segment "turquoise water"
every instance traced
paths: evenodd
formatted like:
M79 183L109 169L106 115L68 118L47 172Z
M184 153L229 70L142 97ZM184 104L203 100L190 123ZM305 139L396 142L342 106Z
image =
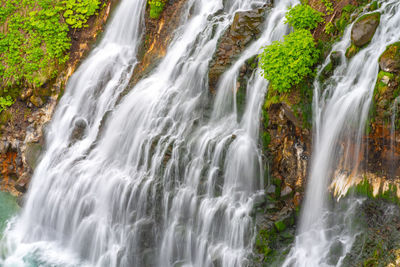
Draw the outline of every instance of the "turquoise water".
M14 215L18 212L19 208L19 207L17 203L17 199L9 193L3 192L0 191L0 237L1 237L4 230L7 225L7 221Z

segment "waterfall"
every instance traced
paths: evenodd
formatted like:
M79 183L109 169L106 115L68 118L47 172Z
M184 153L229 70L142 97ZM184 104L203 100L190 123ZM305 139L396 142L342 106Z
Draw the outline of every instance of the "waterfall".
M359 169L358 160L362 139L379 68L378 61L386 46L400 40L400 3L396 0L379 1L381 6L377 11L382 13L381 22L371 42L350 60L344 59L346 48L350 46L351 25L345 32L342 40L333 46L332 51L339 51L341 55L341 64L336 68L332 77L322 85L316 80L314 84L314 131L312 164L305 196L299 229L294 245L283 266L340 266L344 257L350 249L356 235L351 230L351 214L357 204L358 200L351 200L346 211L332 210L328 208L328 187L334 172L339 165L343 168L351 171L346 175L356 174ZM329 257L331 249L336 251L335 259ZM322 68L331 62L329 55Z
M234 267L246 265L246 258L252 250L254 222L250 214L255 199L262 191L262 173L261 154L258 147L258 132L261 107L267 84L256 69L246 87L246 104L243 116L239 118L236 106L236 82L240 68L247 59L259 53L262 46L282 37L289 30L283 22L287 7L298 2L294 0L275 1L275 6L268 12L262 36L246 49L237 61L221 78L214 104L208 89L208 67L221 36L230 25L236 12L261 7L266 1L254 0L188 0L178 28L164 58L152 72L132 88L128 88L128 82L137 61L136 55L142 34L146 0L122 0L105 32L103 39L71 78L46 133L46 149L32 179L23 211L8 231L1 247L0 262L2 266L193 266L201 267L214 266ZM128 89L129 94L121 96Z

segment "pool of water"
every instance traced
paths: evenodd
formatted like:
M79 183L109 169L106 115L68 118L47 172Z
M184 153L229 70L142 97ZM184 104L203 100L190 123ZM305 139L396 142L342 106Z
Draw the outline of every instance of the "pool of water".
M18 212L19 208L18 204L17 203L17 199L9 193L3 192L0 191L0 238L2 235L4 230L7 225L7 221L14 215Z

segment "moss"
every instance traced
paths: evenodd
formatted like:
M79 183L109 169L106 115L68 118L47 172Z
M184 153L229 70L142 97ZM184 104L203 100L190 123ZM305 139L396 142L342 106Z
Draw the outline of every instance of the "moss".
M6 110L0 113L0 125L4 125L9 121L12 119L12 113L10 111Z
M336 20L335 22L336 28L337 28L339 32L343 33L346 28L351 22L351 14L355 11L357 7L353 5L350 4L343 7L341 17Z
M369 9L370 11L374 11L378 9L379 8L378 1L374 1L370 4Z
M373 193L373 188L372 186L366 178L362 182L354 186L353 186L348 190L347 195L353 194L352 195L368 197L368 198L373 199L385 200L386 201L395 204L400 205L400 200L397 196L397 186L396 186L392 184L389 185L388 189L384 190L380 188L378 193L375 197Z
M276 229L278 232L282 232L287 228L286 224L282 221L277 221L279 222L275 222L274 225Z
M352 45L348 48L347 49L345 55L347 58L351 58L355 55L360 51L360 48L354 45L355 44L350 44Z
M357 22L358 22L375 17L374 20L375 18L378 22L379 25L380 21L381 13L379 12L373 12L375 13L366 14L357 19L356 23Z

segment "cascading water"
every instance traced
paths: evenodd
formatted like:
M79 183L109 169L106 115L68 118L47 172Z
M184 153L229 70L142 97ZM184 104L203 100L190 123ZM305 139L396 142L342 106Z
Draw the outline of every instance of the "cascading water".
M216 100L210 114L207 78L208 66L221 35L231 23L235 12L263 6L266 1L248 0L188 0L181 27L177 31L165 57L151 74L140 82L117 104L120 94L126 87L136 60L135 56L140 37L145 0L123 0L118 9L101 42L70 80L47 133L47 148L34 175L23 212L6 235L1 266L199 266L241 266L246 264L246 256L252 249L253 223L250 214L254 200L262 186L262 164L257 144L260 109L267 82L255 71L247 85L247 99L244 114L239 121L236 108L236 81L239 69L246 59L258 53L261 46L282 37L288 30L283 22L286 8L298 2L293 0L278 1L268 15L262 35L223 76L217 90Z
M341 211L330 210L327 204L329 183L338 165L345 169L350 171L345 178L358 172L358 159L363 135L379 67L378 63L379 57L388 45L400 40L400 3L396 0L380 1L381 7L377 11L382 13L381 22L370 44L355 55L351 60L347 60L344 56L346 49L350 44L351 26L346 30L342 41L334 45L332 51L340 51L342 63L336 68L332 77L325 84L314 83L314 145L311 172L309 177L299 229L295 243L283 266L341 266L344 257L351 248L356 234L349 229L352 221L351 214L359 201L352 200L346 209ZM321 68L330 63L330 56ZM336 254L332 259L331 250L335 250Z

